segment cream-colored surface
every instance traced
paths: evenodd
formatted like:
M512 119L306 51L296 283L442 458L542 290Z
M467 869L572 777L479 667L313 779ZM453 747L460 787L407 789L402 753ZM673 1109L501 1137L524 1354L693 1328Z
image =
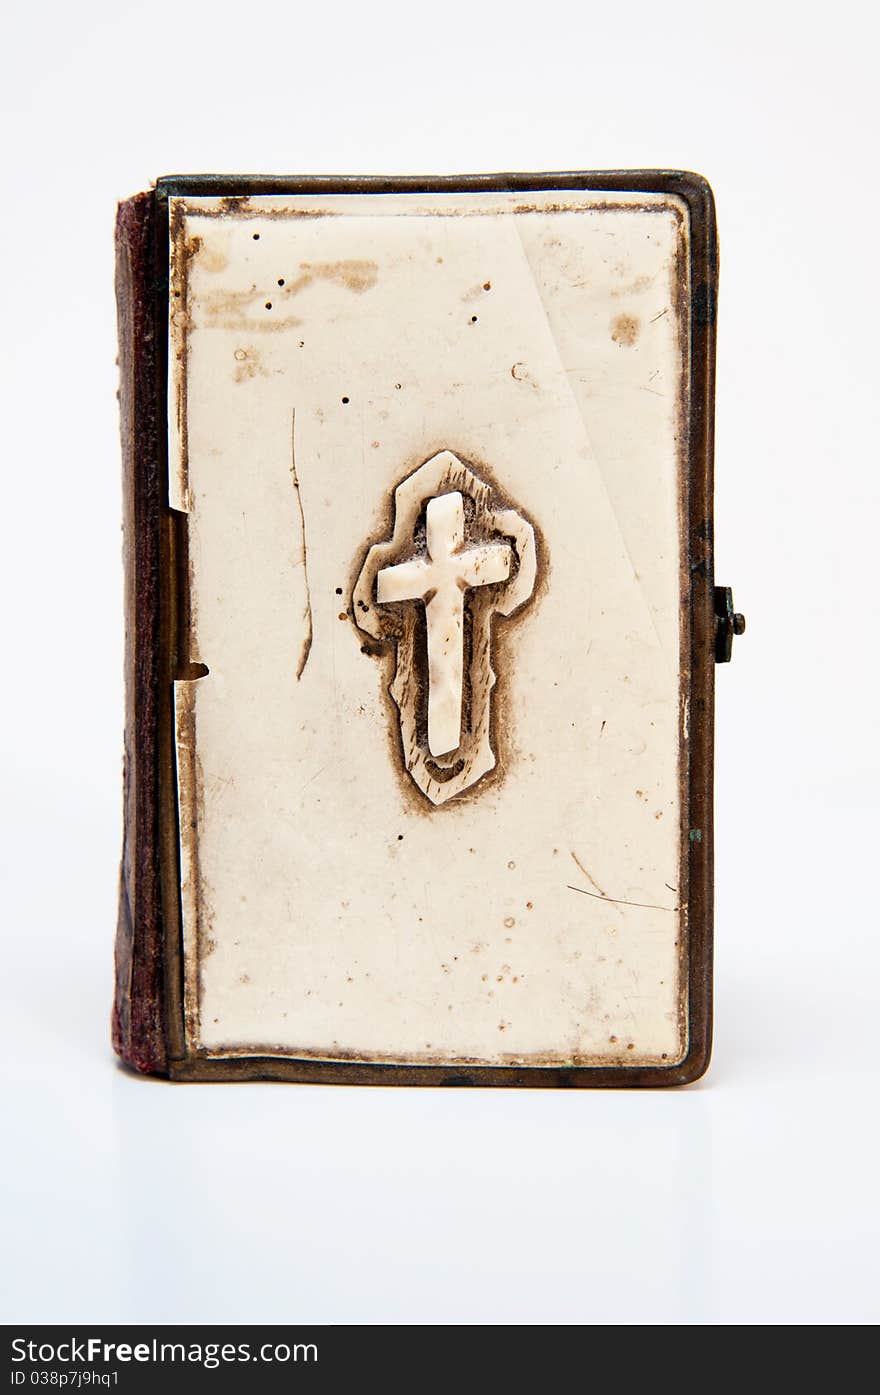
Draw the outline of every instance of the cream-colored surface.
M172 318L171 502L190 511L194 658L209 665L208 677L177 687L184 814L184 922L190 1043L215 1054L246 1051L423 1061L660 1061L683 1055L679 1007L679 677L678 414L684 377L676 324L678 247L686 211L666 196L556 194L256 198L224 212L215 200L191 200L177 210L188 245L188 290ZM410 786L396 754L386 666L367 653L349 611L351 590L371 541L389 535L389 501L400 480L444 448L480 464L539 529L544 570L526 615L495 655L507 732L495 776L435 810Z

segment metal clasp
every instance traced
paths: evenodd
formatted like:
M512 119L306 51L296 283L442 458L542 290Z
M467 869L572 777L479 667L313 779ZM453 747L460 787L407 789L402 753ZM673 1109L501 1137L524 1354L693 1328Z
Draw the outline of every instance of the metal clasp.
M716 586L714 590L714 608L716 619L715 658L718 663L730 662L732 656L733 638L744 633L746 626L745 616L734 610L732 589L728 587Z

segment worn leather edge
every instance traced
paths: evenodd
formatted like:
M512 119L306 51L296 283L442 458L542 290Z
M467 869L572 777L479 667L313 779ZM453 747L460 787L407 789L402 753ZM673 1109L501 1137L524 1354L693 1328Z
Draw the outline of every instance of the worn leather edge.
M123 835L115 961L116 978L112 1023L113 1047L127 1064L145 1073L167 1072L166 1026L164 1018L164 958L159 865L158 702L160 687L160 552L161 467L157 340L159 336L156 260L157 207L153 193L142 193L119 205L116 224L116 289L119 353L119 393L123 480L123 536L125 635L125 721L123 795Z

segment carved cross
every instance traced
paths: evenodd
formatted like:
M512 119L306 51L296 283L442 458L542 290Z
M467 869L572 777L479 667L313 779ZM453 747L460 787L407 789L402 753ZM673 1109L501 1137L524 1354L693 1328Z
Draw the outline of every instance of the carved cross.
M428 663L428 746L432 756L440 757L458 749L461 737L463 666L463 627L465 594L467 590L508 580L512 563L511 548L506 543L474 546L462 551L464 540L464 512L461 492L455 491L429 500L426 513L427 559L416 559L382 569L377 576L377 602L383 604L404 601L421 601L425 604Z
M493 745L492 690L497 679L492 665L492 632L495 619L514 615L531 598L538 568L534 530L519 510L494 502L491 488L451 451L445 450L430 458L396 487L393 536L369 546L353 591L353 615L361 631L396 650L394 674L388 690L400 713L400 752L405 770L432 805L443 804L474 784L497 764ZM507 647L508 662L515 660L515 648Z

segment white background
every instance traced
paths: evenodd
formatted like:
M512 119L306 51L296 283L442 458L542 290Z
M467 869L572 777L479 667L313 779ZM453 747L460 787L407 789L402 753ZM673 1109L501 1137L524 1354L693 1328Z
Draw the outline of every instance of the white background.
M861 1323L880 1317L877 1282L878 814L877 310L876 43L865 4L607 5L368 4L92 3L19 7L5 27L3 142L3 607L2 768L3 1188L6 1321L251 1321L669 1323ZM171 1085L138 1079L115 1065L107 1042L120 818L122 624L112 231L114 202L172 171L443 172L635 167L696 168L716 189L722 249L717 466L717 571L751 621L732 666L719 671L717 774L717 1027L714 1065L704 1082L683 1092L502 1092Z

